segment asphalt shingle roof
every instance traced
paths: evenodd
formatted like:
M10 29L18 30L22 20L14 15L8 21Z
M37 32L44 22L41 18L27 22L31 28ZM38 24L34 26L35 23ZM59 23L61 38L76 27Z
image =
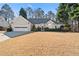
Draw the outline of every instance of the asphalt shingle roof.
M29 21L33 24L39 24L48 22L50 19L28 19L28 21Z

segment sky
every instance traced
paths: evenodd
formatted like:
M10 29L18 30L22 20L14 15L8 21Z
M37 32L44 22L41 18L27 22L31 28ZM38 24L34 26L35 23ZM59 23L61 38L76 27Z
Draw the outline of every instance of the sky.
M52 12L56 14L57 10L59 4L57 3L8 3L10 4L7 3L11 8L14 12L14 15L17 16L19 15L19 12L20 8L25 8L30 7L34 10L38 8L42 8L43 11L44 9L45 13L46 13L51 10ZM5 4L1 3L0 6L0 10L1 8L1 7Z

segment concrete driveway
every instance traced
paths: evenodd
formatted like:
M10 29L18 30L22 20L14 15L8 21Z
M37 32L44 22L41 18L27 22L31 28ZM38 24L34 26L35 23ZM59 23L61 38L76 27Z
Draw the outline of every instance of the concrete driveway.
M13 38L19 36L30 33L32 32L26 32L20 31L16 31L14 32L4 32L0 33L0 42L6 40L11 39L9 38Z
M11 32L6 32L3 34L11 38L19 36L30 33L32 32L20 31L15 31Z

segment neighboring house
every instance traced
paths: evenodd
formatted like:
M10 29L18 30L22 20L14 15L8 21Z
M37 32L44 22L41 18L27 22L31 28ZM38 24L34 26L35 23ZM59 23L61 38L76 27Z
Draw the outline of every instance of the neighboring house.
M15 31L31 31L33 25L35 25L36 29L37 28L39 27L44 29L45 28L53 29L58 28L60 28L61 25L64 25L62 24L60 24L52 20L48 19L25 19L24 17L20 16L15 18L13 18L15 19L11 21L11 26L14 32Z
M7 28L9 28L9 24L8 23L5 19L4 17L0 16L0 27Z
M31 31L31 24L28 20L21 16L15 18L13 18L15 19L11 21L11 26L14 32L15 31Z

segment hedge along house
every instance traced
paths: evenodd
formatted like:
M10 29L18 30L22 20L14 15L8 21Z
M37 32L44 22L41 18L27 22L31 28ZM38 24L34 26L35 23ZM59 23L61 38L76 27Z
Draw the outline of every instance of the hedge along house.
M55 29L56 28L60 28L61 24L62 26L63 24L58 23L50 19L33 19L35 18L31 19L25 19L24 17L20 16L15 18L13 18L15 19L11 21L11 26L14 32L15 31L31 31L34 24L35 28L36 28L40 27L42 32L43 30L44 32L44 28Z

